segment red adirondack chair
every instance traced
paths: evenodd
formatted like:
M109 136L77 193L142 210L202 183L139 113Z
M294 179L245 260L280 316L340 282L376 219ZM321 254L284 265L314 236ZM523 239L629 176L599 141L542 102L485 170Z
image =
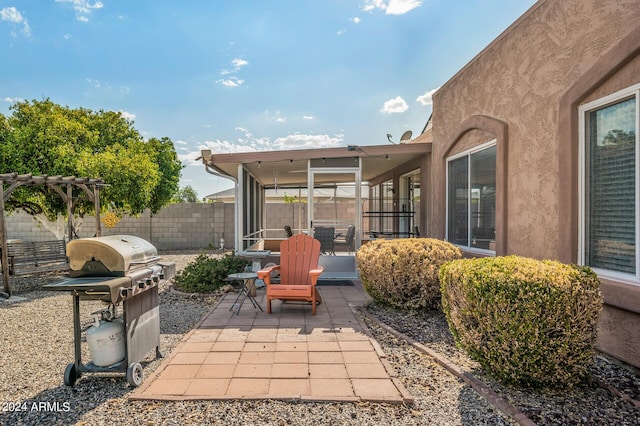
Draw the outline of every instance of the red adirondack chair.
M258 277L266 283L267 312L271 314L271 300L278 299L285 301L307 301L312 303L312 315L316 315L316 303L321 303L321 299L316 287L317 281L324 268L318 265L320 250L320 242L312 237L304 234L297 234L280 243L280 264L257 271ZM271 274L274 270L280 272L280 283L271 283Z

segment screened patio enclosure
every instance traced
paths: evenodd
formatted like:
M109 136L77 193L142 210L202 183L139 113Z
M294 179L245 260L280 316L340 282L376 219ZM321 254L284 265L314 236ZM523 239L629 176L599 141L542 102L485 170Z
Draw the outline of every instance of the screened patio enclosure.
M432 144L417 143L412 144L340 147L336 148L220 154L213 154L207 150L201 151L203 163L208 173L233 180L235 188L235 210L234 248L238 251L260 247L277 252L280 243L287 235L283 226L267 228L266 189L272 199L274 192L282 195L287 212L294 211L294 216L288 216L284 225L289 226L293 234L303 232L313 236L316 228L333 228L338 241L343 239L351 225L355 230L351 254L371 237L370 230L372 221L371 214L379 209L371 204L369 186L381 180L394 182L398 187L402 176L415 169L426 170L428 154ZM389 206L399 212L404 208L406 218L406 203L401 203L399 198L402 191L394 191L394 197ZM425 212L426 199L416 201L422 205L419 212ZM412 218L412 223L421 224L422 214L420 218ZM420 180L427 173L419 173L414 179ZM406 226L407 221L403 219L396 226ZM426 181L416 185L425 187ZM336 254L343 253L335 249Z

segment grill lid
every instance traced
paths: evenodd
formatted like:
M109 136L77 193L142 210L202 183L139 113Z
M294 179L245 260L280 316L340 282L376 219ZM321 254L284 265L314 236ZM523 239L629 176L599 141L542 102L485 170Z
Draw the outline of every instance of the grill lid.
M67 255L69 259L71 276L86 275L109 275L124 276L131 270L158 260L157 249L149 242L139 237L128 235L113 235L100 237L86 238L69 241L67 245Z

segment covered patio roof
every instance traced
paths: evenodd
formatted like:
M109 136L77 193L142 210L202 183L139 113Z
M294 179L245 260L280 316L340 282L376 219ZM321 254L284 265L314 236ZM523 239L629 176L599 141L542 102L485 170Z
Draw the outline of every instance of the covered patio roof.
M307 176L308 160L343 159L354 158L354 167L358 166L357 158L362 158L362 181L368 181L420 155L431 152L431 143L409 143L407 144L364 146L352 146L333 148L252 152L221 154L212 154L208 151L202 151L203 163L234 179L238 179L238 165L242 164L246 170L250 173L265 187L307 185ZM342 182L348 182L353 179L352 174L343 177L331 174L317 177L315 184Z
M315 220L314 197L314 190L326 186L345 184L353 184L359 188L361 184L393 177L397 171L416 166L416 160L426 157L431 151L432 143L407 143L401 144L366 146L349 145L345 147L218 154L214 154L209 150L201 150L201 159L208 173L232 179L235 184L235 221L234 230L236 250L242 250L267 237L264 212L265 198L265 190L273 188L308 188L306 201L307 205L306 232L313 233L313 223L323 226L338 225L343 219L329 223L324 219ZM356 226L355 248L360 247L363 223L361 191L355 191L353 218L349 221ZM393 196L397 199L399 191L395 191ZM393 205L399 208L397 200Z

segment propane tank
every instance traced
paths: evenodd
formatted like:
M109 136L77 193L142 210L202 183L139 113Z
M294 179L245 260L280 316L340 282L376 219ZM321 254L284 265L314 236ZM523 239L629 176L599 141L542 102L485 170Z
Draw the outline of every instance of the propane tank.
M112 321L100 321L96 315L94 325L87 329L86 338L92 358L93 363L97 366L102 367L113 365L123 360L125 356L124 325L122 320L116 319Z

